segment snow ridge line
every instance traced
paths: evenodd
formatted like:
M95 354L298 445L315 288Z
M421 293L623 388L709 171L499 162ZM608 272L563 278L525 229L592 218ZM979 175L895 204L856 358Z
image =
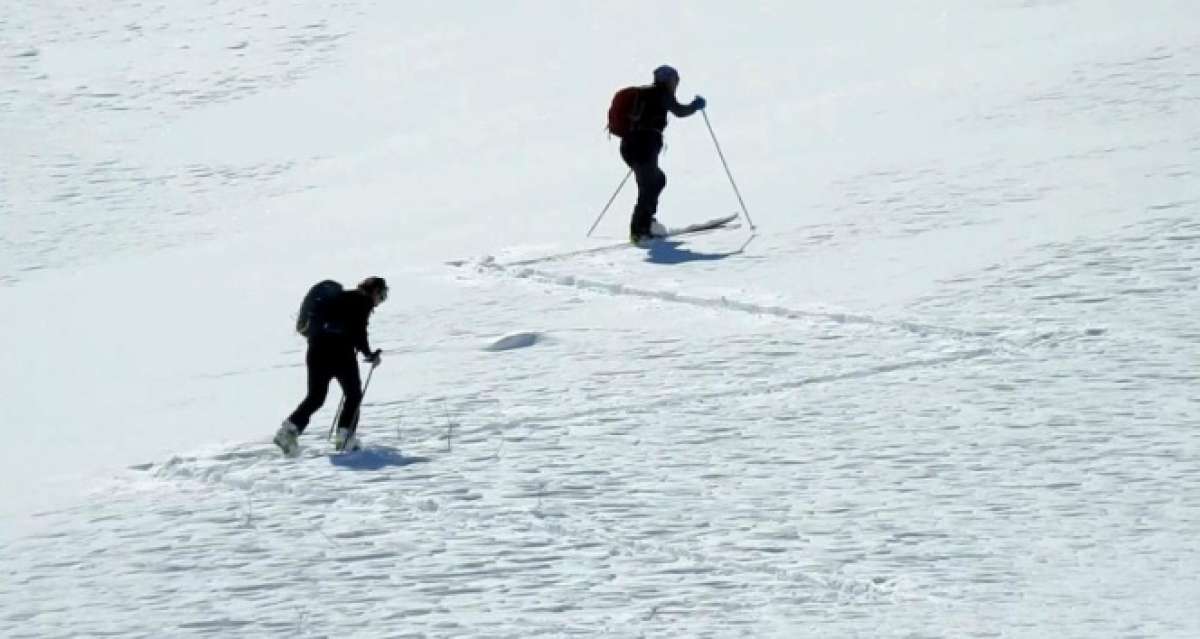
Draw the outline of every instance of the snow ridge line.
M936 367L998 354L993 348L980 348L955 352L935 357L898 361L845 371L813 375L752 387L732 386L711 391L679 393L660 398L652 403L633 406L626 404L606 404L587 409L548 413L533 410L523 411L518 407L503 407L505 425L529 422L546 423L565 422L615 414L643 414L650 415L666 410L677 411L679 406L735 398L752 398L797 390L810 386L863 379L900 371Z
M757 315L766 315L787 319L813 319L830 321L841 324L859 324L891 329L898 329L924 336L941 335L965 340L980 339L996 340L1018 349L1018 345L990 331L973 331L901 320L883 320L868 315L795 309L777 305L767 305L733 299L724 296L710 297L667 291L640 288L620 283L610 283L568 275L559 275L520 265L524 263L503 264L496 261L494 257L488 256L473 263L479 273L488 273L619 296L629 296L690 305L698 307L736 311ZM465 262L458 262L457 266L466 266Z
M799 389L806 386L866 378L904 370L935 367L996 354L993 349L980 348L971 350L949 353L935 357L899 361L846 371L807 376L802 378L762 385L752 390L744 388L733 388L694 394L688 397L688 401L701 401L769 394Z

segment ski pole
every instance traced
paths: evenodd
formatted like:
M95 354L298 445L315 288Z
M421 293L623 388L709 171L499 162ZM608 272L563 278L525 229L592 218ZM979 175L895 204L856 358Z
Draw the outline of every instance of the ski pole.
M370 383L373 372L378 365L378 363L373 363L369 371L362 390L362 396L359 403L359 408L357 409L353 418L354 430L356 430L362 404L365 400L366 393Z
M345 401L344 394L332 420L329 432L327 436L327 440L331 440L337 423L339 421L340 415L343 409Z
M589 230L586 237L590 237L590 236L608 210L619 193L633 172L632 168L621 181L618 186Z
M331 439L344 407L345 399L344 394L341 402L332 422L327 439ZM368 388L374 371L378 364L372 364L362 389L362 395L360 401L360 407L364 399ZM359 409L356 409L354 419L355 425L357 422Z
M756 227L749 215L739 190L730 171L729 167L718 141L712 128L708 117L706 111L701 110L706 126L709 131L719 156L739 203L752 231L756 230Z

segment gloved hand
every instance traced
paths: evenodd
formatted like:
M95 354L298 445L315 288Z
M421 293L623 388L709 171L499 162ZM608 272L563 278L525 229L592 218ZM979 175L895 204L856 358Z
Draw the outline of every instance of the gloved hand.
M702 96L696 95L691 105L698 110L703 110L706 106L706 100Z
M373 365L371 366L378 366L381 362L381 357L382 349L377 349L372 353L364 357L364 361Z

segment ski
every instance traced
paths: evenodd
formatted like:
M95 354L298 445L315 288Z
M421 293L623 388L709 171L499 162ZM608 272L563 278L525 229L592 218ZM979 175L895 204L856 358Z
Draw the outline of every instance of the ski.
M667 238L721 228L724 227L738 218L739 213L734 213L729 215L712 219L707 221L673 229L668 229L667 234L663 237Z
M643 248L651 247L657 241L668 240L676 237L724 229L735 228L741 225L731 225L732 222L738 218L739 214L735 213L724 217L714 218L708 221L672 229L668 229L665 235L656 236L644 239L631 245Z
M632 246L636 246L627 241L549 255L518 260L501 264L505 268L526 266L618 250ZM667 235L655 239L666 239L682 235L696 234L719 230L739 228L738 224L730 224L740 216L737 212L729 215L694 224L667 230ZM451 262L455 267L463 264Z

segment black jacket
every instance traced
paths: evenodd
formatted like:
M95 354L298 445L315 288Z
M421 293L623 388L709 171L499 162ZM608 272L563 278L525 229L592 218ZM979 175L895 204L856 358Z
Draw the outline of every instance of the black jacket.
M350 346L365 355L370 355L372 351L369 344L368 333L369 318L374 309L372 302L366 293L357 289L345 290L330 303L325 316L327 329L313 336L312 340L328 343L338 343Z
M683 105L678 102L674 94L666 85L655 84L644 88L640 95L640 114L633 128L634 132L647 130L662 133L667 125L667 112L671 113L678 117L688 117L698 110L690 105Z

